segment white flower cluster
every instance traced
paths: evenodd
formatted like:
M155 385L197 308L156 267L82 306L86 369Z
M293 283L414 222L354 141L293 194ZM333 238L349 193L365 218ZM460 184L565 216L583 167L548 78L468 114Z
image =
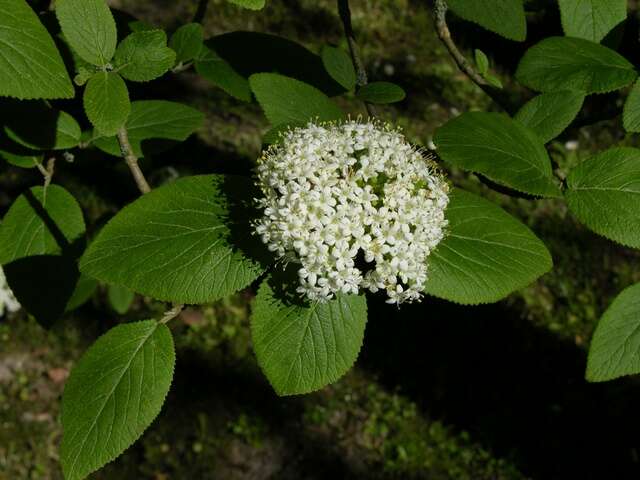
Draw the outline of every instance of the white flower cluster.
M5 310L9 312L14 312L20 309L21 307L7 283L5 275L3 270L0 266L0 316L4 316Z
M264 215L255 223L255 230L265 244L283 260L299 263L299 292L314 300L325 301L338 292L357 294L362 287L371 291L385 290L390 304L419 300L427 278L427 257L444 236L447 223L445 212L448 202L448 184L433 162L408 143L398 130L376 123L349 120L343 123L310 124L284 133L280 142L263 153L257 168L258 184L264 197L256 200Z

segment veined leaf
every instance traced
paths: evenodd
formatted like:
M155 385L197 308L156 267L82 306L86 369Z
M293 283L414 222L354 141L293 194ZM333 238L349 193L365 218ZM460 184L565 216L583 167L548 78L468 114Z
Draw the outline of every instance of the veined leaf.
M464 19L478 24L485 28L511 40L522 41L526 39L526 21L523 0L447 0L447 4L453 12Z
M108 64L114 55L117 39L116 25L113 17L105 0L56 0L55 6L57 17L64 35L69 44L82 59L91 64L99 66L104 66Z
M85 234L85 225L82 212L74 197L60 186L50 185L45 192L44 187L34 187L16 199L6 214L0 226L0 266L22 258L39 255L56 255L72 245Z
M108 297L110 304L115 311L123 316L128 311L135 297L135 293L125 287L117 285L109 285L108 290Z
M271 124L276 125L285 123L306 122L311 120L328 121L343 118L344 114L337 105L330 100L327 96L314 87L295 79L276 74L263 73L252 75L249 80L251 88Z
M381 82L373 82L363 86L358 90L357 95L358 98L363 101L378 104L382 104L393 103L401 101L405 98L406 94L404 90L399 86L393 83L379 81Z
M111 72L100 72L93 75L85 87L83 99L84 108L87 116L96 129L105 135L115 135L120 128L124 125L129 115L131 107L128 90L125 83L117 73Z
M566 35L570 37L578 37L596 42L600 42L605 36L619 24L625 20L627 15L627 0L558 0L560 10L563 29Z
M356 72L349 54L342 49L326 45L322 48L321 55L322 61L325 68L331 77L348 90L353 90L357 83Z
M201 24L197 23L192 23L183 25L176 30L170 38L169 47L175 51L176 55L176 63L187 62L195 59L203 46L203 29Z
M598 382L610 380L626 375L640 374L640 284L635 284L622 291L605 312L599 322L592 339L587 362L586 379L592 382Z
M63 436L60 454L65 480L81 480L119 455L138 439L159 413L171 385L175 362L173 339L167 326L151 320L117 326L98 339L81 358L73 369L65 387L62 402L62 414Z
M165 32L161 30L148 30L132 33L119 44L115 54L115 62L118 73L128 80L140 82L150 81L163 75L175 64L176 54L171 48L167 47L167 38Z
M640 149L623 147L608 150L584 161L571 171L567 179L568 188L565 194L570 210L579 220L596 233L630 247L640 248L640 178Z
M74 89L61 57L50 35L25 0L0 0L0 48L2 52L0 56L0 96L8 96L20 99L29 99L44 98L48 99L63 98L70 98L74 96Z
M560 196L560 191L553 178L550 160L542 142L534 132L503 114L478 112L467 112L451 120L437 130L434 137L434 141L438 149L438 153L445 161L461 168L482 174L494 181L522 192L543 196Z
M129 140L135 155L139 157L144 157L143 143L152 139L164 139L176 141L184 141L203 124L204 117L203 113L189 106L179 103L160 100L144 100L131 102L131 112L125 124L127 129ZM98 148L114 156L120 156L121 152L116 137L98 137L93 142ZM157 152L168 146L170 146L165 143L160 145L149 145L150 149Z
M279 395L303 394L319 389L337 380L353 366L362 345L367 315L365 296L341 295L329 302L300 305L280 298L268 281L263 281L255 300L251 322L253 344L258 362L271 384Z
M210 302L244 288L264 271L258 262L249 258L255 253L250 250L259 246L248 243L253 239L249 234L249 214L246 202L251 202L251 181L240 177L211 175L184 178L148 193L120 211L107 225L90 245L81 261L80 271L107 283L122 285L136 292L162 300L192 304Z
M228 94L238 99L249 103L252 99L251 90L247 78L239 74L227 61L223 59L207 46L203 46L196 61L195 66L197 73L215 85L221 88Z
M449 223L449 233L428 258L428 280L424 292L444 299L463 304L475 304L497 302L513 292L526 286L551 269L552 259L544 244L523 224L496 205L480 197L455 188L450 197L450 203L445 213Z
M640 82L636 82L633 87L625 103L623 111L623 124L626 131L634 133L640 133Z
M536 133L544 143L551 141L566 129L576 117L582 107L585 97L584 93L579 91L561 91L540 94L525 104L518 112L515 117L516 120Z
M594 42L585 39L565 37L551 37L543 40L529 49L521 60L516 73L516 77L520 83L535 90L545 92L563 90L579 90L586 94L610 92L630 84L636 79L637 74L632 64L615 51Z

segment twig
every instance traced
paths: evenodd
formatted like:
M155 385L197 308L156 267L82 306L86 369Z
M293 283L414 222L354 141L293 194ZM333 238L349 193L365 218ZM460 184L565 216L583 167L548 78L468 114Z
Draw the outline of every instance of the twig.
M145 177L138 164L138 158L134 153L130 144L126 127L122 126L117 133L117 137L119 144L122 156L124 158L141 193L145 194L151 191L151 189Z
M207 9L209 1L210 0L199 0L196 12L195 13L192 22L195 23L202 23L206 14Z
M453 41L451 34L446 21L446 13L448 8L445 0L435 0L435 4L434 8L436 29L438 36L447 49L461 71L490 97L497 105L508 113L513 114L513 110L506 99L502 90L495 87L487 82L475 69L459 50Z
M47 190L52 181L55 169L55 157L51 157L47 162L46 169L44 165L38 161L34 159L35 166L43 176L44 180L43 195L43 203L46 203L46 196Z
M193 60L192 61L184 63L180 62L180 63L171 69L172 73L177 74L175 73L180 73L184 71L189 70L194 64Z
M175 318L181 313L184 308L184 304L177 304L179 305L174 305L170 310L165 313L163 317L159 320L160 323L165 324L169 322L171 320Z
M359 87L367 86L368 80L366 70L358 52L358 47L356 42L352 24L350 7L349 6L349 0L337 0L339 14L343 24L345 34L348 44L351 57L356 73L356 82ZM369 116L371 117L376 116L375 106L365 101L365 107Z

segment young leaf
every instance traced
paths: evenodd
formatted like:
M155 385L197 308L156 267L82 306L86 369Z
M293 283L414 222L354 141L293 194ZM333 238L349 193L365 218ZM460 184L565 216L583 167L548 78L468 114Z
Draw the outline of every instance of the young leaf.
M352 367L359 353L363 340L367 314L366 300L364 296L340 295L331 301L309 305L298 304L282 299L268 281L263 281L254 303L251 321L252 339L258 362L278 395L290 395L308 393L319 389L337 380Z
M116 25L113 17L105 0L56 0L55 7L58 20L65 38L72 48L82 59L91 64L99 66L104 66L108 64L114 55L117 39Z
M6 214L0 226L0 266L22 258L39 255L56 255L71 247L77 241L82 238L85 232L85 225L82 212L78 204L71 194L61 187L56 185L50 185L45 192L44 187L34 187L16 199Z
M167 326L151 320L116 326L98 339L81 358L66 383L62 400L62 414L63 436L60 454L65 480L80 480L115 458L136 441L157 416L164 402L172 381L175 362L175 354L172 336Z
M144 82L152 80L161 76L165 73L175 64L176 54L173 50L167 47L167 38L165 32L161 30L135 32L126 37L118 46L115 55L115 64L118 72L126 79L131 81Z
M245 8L253 10L259 10L265 7L265 0L228 0L230 2Z
M326 45L322 47L321 55L322 61L325 68L331 77L348 90L353 90L356 85L356 72L349 54L342 49Z
M597 326L592 339L587 362L586 379L592 382L600 382L614 379L626 375L640 374L640 284L635 284L623 290L604 313Z
M139 157L144 157L143 144L152 139L166 139L176 141L184 141L194 132L201 127L204 119L203 113L189 106L179 103L161 100L144 100L131 102L131 112L125 124L134 154ZM98 148L114 156L121 156L120 148L117 139L113 136L108 137L98 137L93 142ZM147 145L155 152L169 146L165 142L160 145Z
M626 131L633 133L640 133L640 81L635 83L625 103L623 111L623 124Z
M249 79L251 88L271 124L276 125L284 123L307 122L311 120L328 121L344 118L344 113L325 94L313 87L298 80L277 74L262 73L252 75Z
M259 276L263 270L259 263L250 258L253 246L249 232L249 213L244 202L251 202L252 181L240 177L212 175L183 178L148 193L120 211L107 225L90 245L81 261L80 271L107 283L122 285L132 290L161 300L192 304L210 302L244 288Z
M111 72L99 72L92 77L86 85L83 98L83 102L86 115L92 124L104 135L115 135L120 128L124 125L129 115L131 108L129 97L128 90L124 81L117 73Z
M10 164L20 168L24 168L28 169L35 168L38 163L42 163L43 155L37 152L23 153L17 154L12 151L0 150L0 157L6 160Z
M483 77L488 73L489 67L489 60L485 53L479 49L475 49L475 60L478 71Z
M585 96L583 92L577 91L560 91L540 94L525 104L518 112L515 117L516 120L536 133L544 143L547 143L564 131L571 123L575 118L582 107Z
M550 159L542 143L535 133L503 114L478 112L467 112L451 120L437 130L433 139L437 146L439 155L447 162L464 169L484 175L494 181L525 193L543 196L560 196L560 191L553 178Z
M228 94L240 100L247 102L251 102L252 98L251 90L247 78L241 75L226 61L219 56L210 48L203 46L199 54L195 64L195 68L198 74L222 89Z
M109 285L108 290L108 299L113 309L118 313L122 315L127 313L135 297L135 293L125 287L117 285Z
M2 55L0 55L0 96L8 96L20 99L54 98L70 98L74 96L74 89L61 57L50 35L25 0L0 0L0 43L8 47L2 47Z
M480 197L458 189L453 189L446 212L449 223L449 233L428 258L429 271L425 292L444 299L463 304L475 304L497 302L513 292L526 286L551 269L552 259L544 244L523 224L496 205Z
M192 23L183 25L174 32L170 39L169 46L176 54L176 63L181 63L188 62L195 59L198 55L203 45L203 27L198 23Z
M578 219L593 231L629 247L640 248L640 190L640 149L624 147L608 150L584 161L571 171L567 179L568 188L565 194L569 208Z
M373 82L363 86L357 91L357 96L360 100L371 103L380 104L395 103L403 100L406 95L403 89L399 86L393 83L380 81L381 82Z
M465 20L471 21L480 25L485 28L511 40L522 41L526 39L526 21L523 0L447 0L447 4L452 11Z
M637 74L632 64L615 51L591 41L578 38L562 37L551 37L543 40L529 49L521 60L516 73L516 77L523 85L542 92L562 90L580 90L586 94L610 92L630 84L636 79Z
M578 37L596 42L600 42L611 30L626 19L627 13L627 0L558 0L561 16L561 22L566 36L573 37Z

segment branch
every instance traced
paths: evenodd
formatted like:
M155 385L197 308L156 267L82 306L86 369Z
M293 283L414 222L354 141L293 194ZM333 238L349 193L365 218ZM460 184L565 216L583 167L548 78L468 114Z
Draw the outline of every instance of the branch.
M173 306L170 310L165 313L163 317L159 320L160 323L165 324L176 317L181 313L184 308L184 304L178 304Z
M471 80L501 108L510 114L514 113L503 91L488 83L475 69L459 50L453 41L451 34L446 21L446 13L448 8L445 0L435 0L435 4L434 8L436 29L438 36L447 49L461 71Z
M357 85L360 87L367 85L368 81L366 70L358 52L358 48L353 30L351 18L351 13L349 5L349 0L337 0L339 14L342 21L353 65L356 71L357 79ZM365 107L369 116L371 117L376 116L375 106L365 101Z
M196 12L195 13L192 22L195 23L203 23L204 17L205 17L209 1L210 0L199 0Z
M120 147L121 153L127 164L141 193L144 194L150 192L151 189L145 177L138 164L138 159L134 153L130 144L126 127L122 126L117 133L117 137Z

